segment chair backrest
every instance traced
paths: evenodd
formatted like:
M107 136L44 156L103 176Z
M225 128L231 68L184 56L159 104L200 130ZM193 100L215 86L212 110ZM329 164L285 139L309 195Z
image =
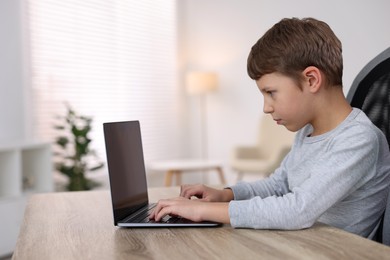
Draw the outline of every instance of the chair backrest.
M352 106L362 109L376 126L383 131L390 147L390 48L388 48L370 61L360 72L355 79L347 96L347 98ZM390 246L390 194L389 192L386 209L377 236L376 240Z
M390 191L388 197L387 201L386 212L385 210L382 226L382 234L378 234L381 235L382 235L382 243L387 245L390 246Z
M390 48L388 48L373 59L362 69L355 79L347 96L347 98L352 106L362 109L376 126L385 134L389 144L390 144Z

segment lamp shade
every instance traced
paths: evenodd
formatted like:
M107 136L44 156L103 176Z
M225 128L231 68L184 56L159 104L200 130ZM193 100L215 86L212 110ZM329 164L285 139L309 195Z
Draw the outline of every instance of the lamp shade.
M202 95L217 89L218 87L218 78L216 73L210 72L191 72L186 75L186 85L187 91L189 94L196 95Z

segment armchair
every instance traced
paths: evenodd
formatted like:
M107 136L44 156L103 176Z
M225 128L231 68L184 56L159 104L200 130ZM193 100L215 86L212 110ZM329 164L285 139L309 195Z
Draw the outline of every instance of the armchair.
M265 115L261 118L259 130L258 140L256 144L252 146L238 146L233 149L230 162L232 169L238 173L237 181L242 180L244 174L260 174L265 177L272 173L280 164L283 159L290 150L295 134L281 126L277 126L270 115Z

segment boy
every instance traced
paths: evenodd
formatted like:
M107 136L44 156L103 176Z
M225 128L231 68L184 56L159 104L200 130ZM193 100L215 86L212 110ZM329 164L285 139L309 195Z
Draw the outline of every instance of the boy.
M201 185L183 185L179 198L160 201L150 217L158 221L167 214L177 215L196 221L208 220L230 224L234 227L265 229L299 229L311 227L316 221L325 223L372 239L379 225L379 220L385 206L390 178L390 156L386 138L380 130L376 128L361 110L351 107L343 95L342 86L342 52L341 43L327 24L312 18L301 19L293 18L282 20L276 24L253 46L248 59L248 74L255 81L264 98L264 112L272 116L276 123L294 132L298 131L290 153L286 156L280 166L269 178L251 183L240 183L222 190L217 190ZM192 195L200 199L191 200Z

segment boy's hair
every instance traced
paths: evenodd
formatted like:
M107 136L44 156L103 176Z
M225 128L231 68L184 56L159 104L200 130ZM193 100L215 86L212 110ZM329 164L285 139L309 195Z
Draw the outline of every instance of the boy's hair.
M277 72L294 79L299 87L302 79L301 72L309 66L316 66L325 76L325 82L329 85L333 85L342 86L343 61L342 58L342 46L340 41L328 25L324 22L311 18L306 18L302 19L294 18L289 19L285 18L268 30L257 42L252 48L248 58L247 66L248 74L252 79L257 80L266 74Z

